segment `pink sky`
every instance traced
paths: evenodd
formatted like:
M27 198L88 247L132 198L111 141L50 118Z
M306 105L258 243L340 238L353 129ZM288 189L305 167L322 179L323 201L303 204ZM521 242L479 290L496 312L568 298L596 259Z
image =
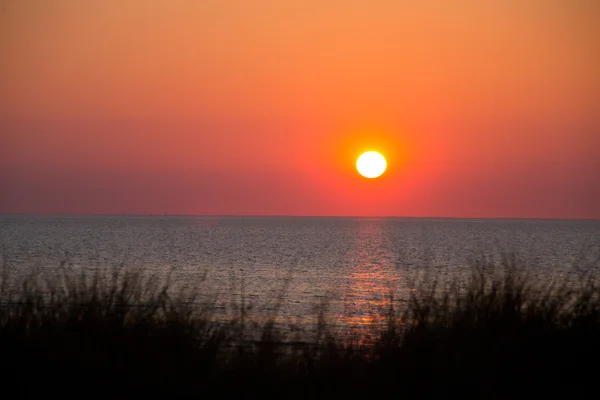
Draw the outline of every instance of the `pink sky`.
M57 1L0 0L0 213L99 213L440 216L468 217L600 218L600 2L557 0L454 1L242 0L219 1L153 0ZM377 149L388 158L389 168L382 178L368 181L357 174L353 163L361 151Z

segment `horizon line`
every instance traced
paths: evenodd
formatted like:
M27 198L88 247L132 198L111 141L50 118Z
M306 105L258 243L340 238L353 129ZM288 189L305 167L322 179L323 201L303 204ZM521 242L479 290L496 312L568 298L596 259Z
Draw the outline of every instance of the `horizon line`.
M474 217L448 216L412 216L390 215L306 215L280 214L196 214L142 213L4 213L0 212L0 216L47 216L76 217L96 216L147 217L248 217L279 218L371 218L394 219L442 219L465 220L535 220L558 221L600 221L600 217L596 218L575 218L553 217Z

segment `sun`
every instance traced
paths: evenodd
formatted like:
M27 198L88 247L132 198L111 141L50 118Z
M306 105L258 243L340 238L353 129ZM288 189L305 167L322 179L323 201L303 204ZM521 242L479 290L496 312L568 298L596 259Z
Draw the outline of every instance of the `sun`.
M364 153L359 156L356 162L356 167L359 173L363 176L367 178L376 178L380 176L385 172L387 165L386 160L383 155L378 152L374 151L369 151Z

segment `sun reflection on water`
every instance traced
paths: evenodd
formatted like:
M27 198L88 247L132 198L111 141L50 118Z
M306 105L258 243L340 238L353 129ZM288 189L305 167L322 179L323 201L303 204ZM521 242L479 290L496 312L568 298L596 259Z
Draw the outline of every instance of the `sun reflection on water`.
M386 325L391 302L398 285L398 278L394 262L382 249L386 248L383 225L385 220L362 220L358 222L355 244L352 252L348 254L348 273L345 279L346 285L343 296L344 309L338 316L337 324L344 330L344 334L352 342L359 344L364 344L371 341L378 330Z

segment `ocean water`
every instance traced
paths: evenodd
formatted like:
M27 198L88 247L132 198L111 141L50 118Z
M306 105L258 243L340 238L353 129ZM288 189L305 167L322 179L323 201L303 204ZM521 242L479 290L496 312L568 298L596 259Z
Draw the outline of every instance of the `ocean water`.
M318 310L323 310L328 322L342 330L359 330L380 322L391 295L402 301L420 276L450 277L466 273L480 257L500 259L503 254L511 254L535 277L544 278L566 273L576 266L589 265L600 256L600 221L501 220L390 218L142 216L0 216L0 254L11 270L23 275L65 269L69 271L140 267L159 274L171 271L175 286L199 291L201 299L214 301L213 312L222 317L238 314L242 300L256 320L277 314L280 324L308 330L313 328Z

